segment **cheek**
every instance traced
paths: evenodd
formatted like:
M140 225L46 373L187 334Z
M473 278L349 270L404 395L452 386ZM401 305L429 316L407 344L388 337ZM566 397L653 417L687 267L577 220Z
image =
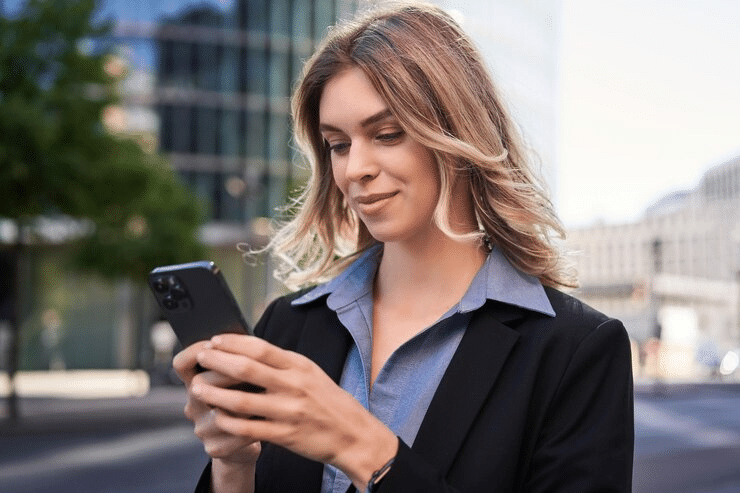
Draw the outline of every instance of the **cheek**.
M331 167L331 172L333 179L333 183L336 188L338 188L342 195L346 195L347 187L347 182L344 178L345 175L342 167L338 165L332 164Z

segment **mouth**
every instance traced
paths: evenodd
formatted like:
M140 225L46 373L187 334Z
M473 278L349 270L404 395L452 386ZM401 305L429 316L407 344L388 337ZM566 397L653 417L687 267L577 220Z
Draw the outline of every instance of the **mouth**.
M355 202L362 205L370 205L389 198L394 196L399 192L390 192L386 193L382 193L363 195L355 197Z

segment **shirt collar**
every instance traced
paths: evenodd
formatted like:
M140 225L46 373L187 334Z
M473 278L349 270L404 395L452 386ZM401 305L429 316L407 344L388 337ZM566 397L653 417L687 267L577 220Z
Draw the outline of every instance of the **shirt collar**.
M494 248L474 278L458 305L457 311L464 313L475 310L483 306L487 299L512 305L553 317L555 313L542 285L536 277L522 273L513 267L498 249ZM308 303L328 294L327 305L330 309L337 311L372 292L373 282L381 256L382 244L377 244L366 251L343 272L327 283L318 286L292 302L294 306Z
M302 296L292 301L292 305L300 305L308 303L328 294L327 306L333 310L349 305L372 291L374 277L378 267L382 250L382 243L377 243L364 252L346 269L336 277L327 283L319 285Z

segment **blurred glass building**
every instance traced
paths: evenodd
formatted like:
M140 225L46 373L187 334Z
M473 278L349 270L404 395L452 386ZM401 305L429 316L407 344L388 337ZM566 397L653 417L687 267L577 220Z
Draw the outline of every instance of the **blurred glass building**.
M112 41L116 50L105 70L119 78L120 104L104 111L104 125L112 132L133 137L146 149L166 154L182 181L194 191L207 209L207 223L201 232L211 258L220 266L250 322L256 320L268 298L279 292L266 261L249 268L235 246L242 241L258 247L265 238L268 221L305 177L305 170L292 164L296 156L291 144L289 94L304 62L331 24L340 18L352 16L363 0L99 0L99 18L113 21ZM150 331L159 314L151 294L127 282L111 285L64 271L58 259L59 250L35 251L27 270L26 299L34 300L22 330L22 369L147 367L152 358ZM0 0L3 15L13 15L23 4L23 0Z
M300 70L329 25L376 1L370 0L100 0L100 17L112 19L116 55L107 66L108 72L119 77L122 101L104 113L104 122L109 131L132 136L146 149L165 153L183 181L195 191L208 209L208 221L202 233L212 259L220 266L250 322L258 318L266 300L281 292L266 261L247 267L235 245L242 242L258 245L265 240L268 220L306 176L290 143L289 93ZM149 331L158 314L151 294L126 282L110 285L62 270L53 248L37 254L29 268L28 299L34 299L23 333L23 369L146 367L153 358ZM553 187L557 128L557 54L560 1L556 0L476 0L464 1L438 0L438 4L456 16L479 45L529 142L542 159L544 173ZM0 0L4 12L12 15L22 0Z
M328 26L339 16L352 13L357 2L337 0L102 0L101 16L115 19L115 37L125 78L121 88L124 98L123 106L110 113L109 127L139 135L143 142L168 155L182 178L207 204L210 222L242 226L255 218L272 215L276 207L284 203L293 182L302 178L293 176L288 95L302 65ZM213 242L230 241L215 234L208 237Z
M541 172L552 194L557 194L556 176L558 167L559 111L559 49L561 41L562 0L434 0L434 2L452 13L477 45L489 66L493 79L520 129L534 156L541 166Z

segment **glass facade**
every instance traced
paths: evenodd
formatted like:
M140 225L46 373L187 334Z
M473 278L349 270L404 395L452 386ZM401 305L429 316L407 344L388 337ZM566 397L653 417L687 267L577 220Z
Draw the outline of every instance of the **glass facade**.
M148 135L158 150L168 155L184 182L193 189L207 206L209 220L221 223L248 224L253 217L272 216L275 207L285 202L287 189L294 179L290 148L289 93L305 59L309 56L315 43L340 14L356 10L356 2L336 0L102 0L100 16L115 19L114 36L122 61L128 68L127 78L149 83L124 84L123 105L129 132ZM130 116L136 112L150 115L141 122L157 122L149 127L137 124Z
M209 255L220 267L249 321L255 322L268 299L281 290L271 279L269 263L246 266L235 244L250 240L254 222L264 230L264 217L274 216L275 208L284 204L292 185L303 178L305 172L292 165L293 155L290 139L289 93L302 65L327 27L340 17L351 15L358 7L357 0L100 0L100 19L112 19L115 56L106 70L120 76L121 105L103 116L109 130L136 138L145 148L165 153L180 177L206 206L209 219L202 236L210 248ZM110 284L65 270L66 250L62 244L51 248L34 249L28 253L22 312L26 314L21 329L21 370L151 367L153 359L149 333L159 314L146 287L124 282ZM0 0L3 14L11 16L22 6L22 0Z

